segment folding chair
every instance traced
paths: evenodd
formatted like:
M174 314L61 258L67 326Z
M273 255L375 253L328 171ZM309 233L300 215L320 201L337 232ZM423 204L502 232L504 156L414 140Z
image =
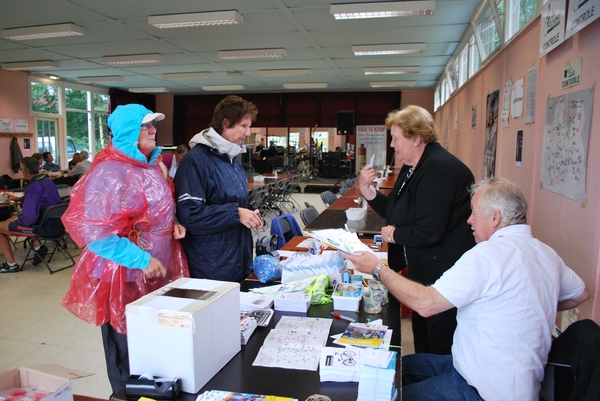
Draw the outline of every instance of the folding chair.
M321 198L324 203L326 207L328 207L334 202L337 200L337 196L330 191L325 191L320 194Z
M69 203L62 203L49 207L45 212L37 232L33 234L27 234L15 232L10 233L11 236L21 237L25 237L30 240L31 245L28 250L27 254L21 266L21 271L28 260L33 260L37 254L46 266L50 274L73 266L75 263L73 256L67 251L65 246L69 234L63 228L61 234L53 237L41 235L45 226L49 224L49 219L57 219L60 223L60 219L69 206ZM71 260L72 264L53 270L50 268L49 263L57 250L61 251L66 260L67 256ZM49 240L55 245L50 253L47 261L38 254L33 245L36 240L40 240L44 246ZM62 227L62 222L60 224Z
M342 186L339 191L339 194L342 195L343 195L349 191L348 187L344 186Z
M302 221L305 226L309 225L319 214L319 213L315 207L311 206L310 206L305 209L302 209L299 213Z
M302 235L302 232L296 220L292 215L288 214L284 214L274 218L272 221L270 233L278 236L277 249L281 249L289 240L295 236Z

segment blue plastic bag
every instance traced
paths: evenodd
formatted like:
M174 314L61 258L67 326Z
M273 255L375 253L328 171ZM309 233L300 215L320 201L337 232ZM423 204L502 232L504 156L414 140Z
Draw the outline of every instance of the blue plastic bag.
M282 270L281 266L279 262L276 258L271 255L260 255L255 258L253 264L254 271L257 277L261 283L266 283L282 278Z

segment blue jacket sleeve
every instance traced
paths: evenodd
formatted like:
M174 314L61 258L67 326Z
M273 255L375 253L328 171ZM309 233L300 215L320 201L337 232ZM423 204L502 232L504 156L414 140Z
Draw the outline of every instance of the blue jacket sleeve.
M128 239L128 238L111 235L92 242L87 245L91 251L106 259L128 268L141 269L147 268L150 262L151 256L149 252L143 250Z

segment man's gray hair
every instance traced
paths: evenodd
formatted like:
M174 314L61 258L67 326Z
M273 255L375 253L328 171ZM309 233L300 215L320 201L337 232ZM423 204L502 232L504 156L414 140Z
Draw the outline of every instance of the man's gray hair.
M473 184L470 190L471 198L477 193L481 193L477 203L483 214L488 215L494 211L499 211L501 215L501 220L500 225L503 227L518 224L527 224L527 210L528 206L527 201L524 195L517 185L503 177L497 177L495 178L485 179Z
M82 151L81 153L80 151L80 156L82 160L83 162L83 160L87 160L89 157L89 153L86 151Z

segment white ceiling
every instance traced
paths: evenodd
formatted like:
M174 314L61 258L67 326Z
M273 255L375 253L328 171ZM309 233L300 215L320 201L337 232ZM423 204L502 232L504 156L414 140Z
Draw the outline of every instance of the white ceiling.
M437 0L434 15L410 17L335 21L329 11L330 2L314 0L20 0L0 0L0 29L67 23L71 23L85 28L85 36L19 41L0 39L0 63L48 60L59 62L61 68L35 72L39 74L52 74L74 82L78 77L116 75L124 76L125 81L95 85L124 89L143 87L166 87L174 94L215 93L202 91L202 85L244 84L247 89L235 92L284 92L283 83L326 82L329 88L320 91L371 91L370 81L417 81L416 89L432 89L437 82L449 58L455 50L468 26L479 0ZM213 11L236 10L245 17L243 25L168 29L159 29L147 24L147 16ZM395 56L353 56L350 46L426 42L426 53ZM221 61L217 56L218 50L237 50L259 48L284 48L288 55L285 59L256 61ZM165 61L157 64L117 67L101 64L101 57L156 53L165 57ZM386 75L364 75L363 67L397 67L420 66L420 74ZM257 69L308 69L312 70L312 76L298 77L258 77ZM206 72L213 73L213 78L170 81L161 79L162 73ZM341 0L337 3L364 3L369 1ZM242 76L227 76L227 72L242 71Z

